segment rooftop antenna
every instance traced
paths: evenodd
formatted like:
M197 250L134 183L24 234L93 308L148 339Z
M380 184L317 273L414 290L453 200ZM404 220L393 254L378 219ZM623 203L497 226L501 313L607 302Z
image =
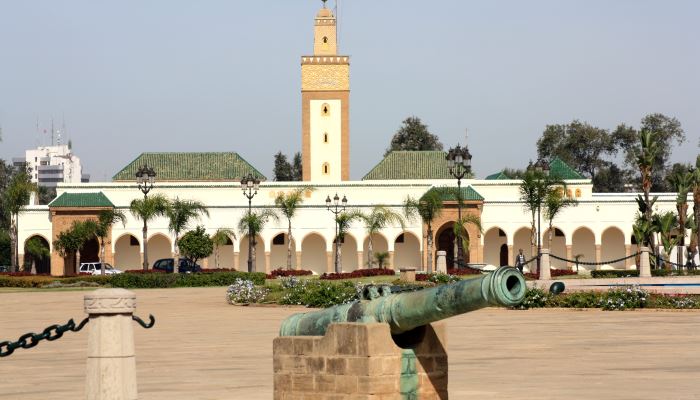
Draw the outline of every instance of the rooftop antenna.
M51 121L51 146L54 146L55 141L54 138L54 132L55 134L54 125L54 121L52 116Z

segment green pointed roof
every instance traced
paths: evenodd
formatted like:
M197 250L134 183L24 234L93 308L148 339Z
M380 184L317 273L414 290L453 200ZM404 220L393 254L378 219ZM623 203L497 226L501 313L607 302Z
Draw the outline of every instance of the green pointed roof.
M469 186L461 188L461 193L464 201L483 201L484 197L477 192L470 184ZM442 192L441 197L442 201L457 201L456 197L454 193L446 193ZM438 188L434 187L430 189L425 193L432 191L438 190ZM456 193L456 187L454 187Z
M49 208L60 207L104 207L113 208L114 204L101 192L77 193L70 193L64 192L50 203L49 204Z
M506 175L503 171L501 171L487 176L486 178L485 176L485 180L499 180L512 179Z
M453 179L447 166L446 155L445 151L392 151L379 163L362 178L362 180L387 180L410 179Z
M585 177L559 158L555 158L550 161L549 165L550 169L550 176L560 179L566 180L573 179L586 179Z
M174 152L172 153L143 153L112 177L113 181L135 181L135 174L140 167L146 164L154 169L157 175L155 181L238 181L250 172L260 180L268 179L235 152Z

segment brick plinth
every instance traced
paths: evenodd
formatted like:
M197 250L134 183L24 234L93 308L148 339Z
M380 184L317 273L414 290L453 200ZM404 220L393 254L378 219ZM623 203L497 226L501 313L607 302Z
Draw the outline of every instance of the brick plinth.
M410 348L403 349L395 344L387 324L338 323L330 325L325 336L276 337L273 343L274 400L297 399L316 399L320 400L341 399L408 399L412 398L429 399L447 399L448 367L446 349L447 344L444 324L438 323L426 326L420 342Z

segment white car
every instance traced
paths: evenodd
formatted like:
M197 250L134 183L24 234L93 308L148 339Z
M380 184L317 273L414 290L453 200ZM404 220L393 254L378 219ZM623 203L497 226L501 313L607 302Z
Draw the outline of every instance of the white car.
M79 270L79 273L90 273L93 275L102 275L102 264L98 262L90 262L88 263L81 263ZM124 272L113 267L108 263L104 263L105 267L105 275L118 274L122 273Z

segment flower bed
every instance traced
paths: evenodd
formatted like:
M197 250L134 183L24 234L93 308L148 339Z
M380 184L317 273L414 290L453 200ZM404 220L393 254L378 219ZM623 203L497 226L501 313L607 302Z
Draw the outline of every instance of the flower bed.
M254 281L237 278L227 289L226 295L227 301L231 304L247 305L253 303L259 303L263 301L269 292L269 289L262 287L256 287L253 282Z
M552 278L556 277L565 276L570 276L577 275L579 274L575 271L566 269L550 269L550 274ZM527 278L538 280L540 276L536 273L524 273L523 275Z
M374 268L372 269L359 269L352 272L346 273L323 273L319 279L324 280L335 280L356 278L376 276L395 276L395 271L391 269Z
M603 310L629 310L641 308L700 309L700 295L662 295L649 293L637 286L628 286L619 288L614 288L604 292L595 291L563 293L556 296L538 288L527 289L525 300L516 308L521 309L549 307L574 308L599 308Z
M305 276L314 274L313 272L308 270L290 270L279 268L274 270L269 274L267 274L267 279L274 279L279 277L300 276Z
M183 287L228 286L232 284L238 279L250 280L259 285L264 284L265 277L265 273L229 272L214 272L205 274L199 273L184 274L162 273L122 274L112 275L109 282L113 287L130 288L158 288Z
M364 285L352 283L348 281L342 282L329 282L317 280L301 279L294 277L281 278L281 289L283 293L279 301L280 304L291 305L303 305L309 307L328 307L353 301L357 299Z

